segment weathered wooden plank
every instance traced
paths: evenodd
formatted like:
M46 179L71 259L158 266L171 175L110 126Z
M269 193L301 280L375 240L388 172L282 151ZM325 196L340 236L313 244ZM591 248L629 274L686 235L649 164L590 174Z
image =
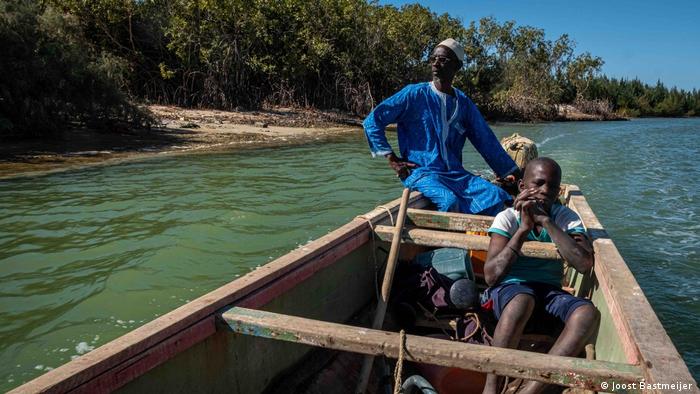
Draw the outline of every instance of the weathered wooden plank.
M405 230L402 237L403 241L419 245L438 247L453 247L487 251L490 240L489 236L483 236L442 231L429 230L414 228L410 228ZM553 243L546 243L533 241L529 241L524 243L521 251L524 256L546 259L558 260L562 259ZM393 227L387 226L375 226L375 233L381 240L390 242L394 231Z
M412 208L408 210L407 215L411 222L417 227L435 229L450 231L467 232L467 231L486 232L491 225L496 217L448 212L440 212L436 211ZM566 186L562 184L562 195L565 195Z
M411 335L406 335L406 360L443 366L459 368L574 387L602 390L601 386L639 382L642 377L642 370L637 366L625 364L548 355L509 349L484 346ZM399 354L399 337L397 333L350 326L249 309L234 307L223 313L222 317L233 331L237 333L351 352L397 358Z
M598 282L609 307L629 361L633 363L638 362L643 368L647 384L680 382L690 384L693 392L698 392L697 384L691 375L686 365L668 336L636 280L614 244L595 215L580 191L574 184L567 187L567 199L569 206L579 214L592 239L595 253L595 262L594 269Z
M109 375L117 375L127 366L147 356L148 361L139 364L139 372L143 373L161 364L176 354L161 350L174 340L188 345L177 349L181 351L194 344L188 341L189 330L224 307L240 302L250 306L259 306L311 276L317 270L329 265L353 250L348 245L355 248L369 240L370 222L374 225L386 219L390 213L396 215L399 205L399 198L357 218L324 236L285 255L165 315L31 381L14 389L11 393L64 393L75 389L88 390L93 387L97 390L107 390L104 381L115 381ZM429 203L419 193L412 193L409 205L420 209ZM125 374L118 379L120 386L139 375ZM148 357L150 353L158 354L158 357Z
M418 227L460 232L473 231L487 231L495 217L445 212L441 212L419 209L409 209L407 213L408 217L413 224Z

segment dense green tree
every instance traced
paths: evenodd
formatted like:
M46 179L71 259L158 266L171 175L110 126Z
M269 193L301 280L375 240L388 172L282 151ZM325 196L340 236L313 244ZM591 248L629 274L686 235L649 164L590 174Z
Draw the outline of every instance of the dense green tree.
M120 61L106 54L92 59L85 51L86 42L75 16L62 14L51 7L43 7L33 1L19 0L1 0L0 5L0 47L4 49L0 66L0 132L2 136L17 135L38 135L67 128L70 124L83 124L92 127L113 127L115 123L122 123L131 127L147 124L150 120L146 114L131 104L117 86L116 80L108 75L120 67Z
M362 0L157 0L0 0L0 40L7 52L2 64L0 128L16 128L23 122L46 122L26 128L39 131L50 127L48 119L58 116L63 124L116 117L141 120L125 98L157 103L228 109L283 105L295 105L342 109L365 115L374 105L408 83L429 80L428 53L443 39L451 36L463 44L468 58L455 83L472 97L487 116L520 120L556 119L558 104L572 104L587 112L605 114L614 111L630 116L692 116L700 114L698 93L666 88L661 82L652 87L635 80L610 79L600 75L603 60L588 53L576 54L574 42L567 34L550 40L542 29L486 18L466 24L448 14L439 15L416 3L396 8Z

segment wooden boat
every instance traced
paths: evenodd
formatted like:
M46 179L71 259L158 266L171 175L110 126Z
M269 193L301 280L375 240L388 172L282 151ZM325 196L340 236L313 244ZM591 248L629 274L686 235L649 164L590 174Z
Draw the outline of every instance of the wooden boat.
M528 351L503 349L407 334L401 346L397 332L368 329L367 318L376 302L375 291L376 266L393 233L392 221L398 210L398 200L361 215L343 226L71 362L16 388L12 393L29 392L222 392L230 393L291 392L353 392L356 371L350 357L362 359L363 355L382 355L395 360L403 348L405 360L540 381L586 390L616 392L636 392L646 387L657 393L668 389L698 392L696 383L619 253L577 187L570 185L563 190L562 200L581 215L595 248L595 269L589 276L567 271L565 280L574 294L591 298L601 313L600 325L593 340L595 355L589 359L552 356ZM464 233L485 231L493 218L425 210L430 203L417 192L411 196L402 249L403 259L427 248L451 246L486 251L489 237ZM527 241L523 254L551 259L560 258L553 245Z

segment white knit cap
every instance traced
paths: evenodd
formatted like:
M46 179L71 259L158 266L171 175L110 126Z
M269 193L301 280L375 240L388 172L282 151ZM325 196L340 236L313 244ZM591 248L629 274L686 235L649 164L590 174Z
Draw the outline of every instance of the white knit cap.
M451 49L455 54L457 58L460 62L464 62L464 50L462 46L455 40L451 38L449 38L439 43L438 46L444 46Z

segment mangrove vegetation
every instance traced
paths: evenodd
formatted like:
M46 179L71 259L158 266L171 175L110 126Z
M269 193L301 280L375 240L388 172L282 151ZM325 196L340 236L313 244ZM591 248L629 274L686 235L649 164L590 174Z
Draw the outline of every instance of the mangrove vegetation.
M37 134L75 125L109 128L122 124L126 127L147 126L154 122L147 112L131 103L153 103L235 110L281 106L299 106L347 111L360 115L366 114L375 104L408 83L427 80L430 76L426 58L433 47L448 36L464 44L468 59L455 84L467 92L489 118L517 120L555 120L564 106L603 116L700 116L700 92L666 88L661 81L652 87L635 79L621 80L601 76L602 59L590 53L576 53L574 40L567 35L549 40L542 29L486 18L476 21L463 21L447 14L439 15L418 4L396 7L365 0L43 0L0 0L0 45L4 50L0 66L0 134Z

